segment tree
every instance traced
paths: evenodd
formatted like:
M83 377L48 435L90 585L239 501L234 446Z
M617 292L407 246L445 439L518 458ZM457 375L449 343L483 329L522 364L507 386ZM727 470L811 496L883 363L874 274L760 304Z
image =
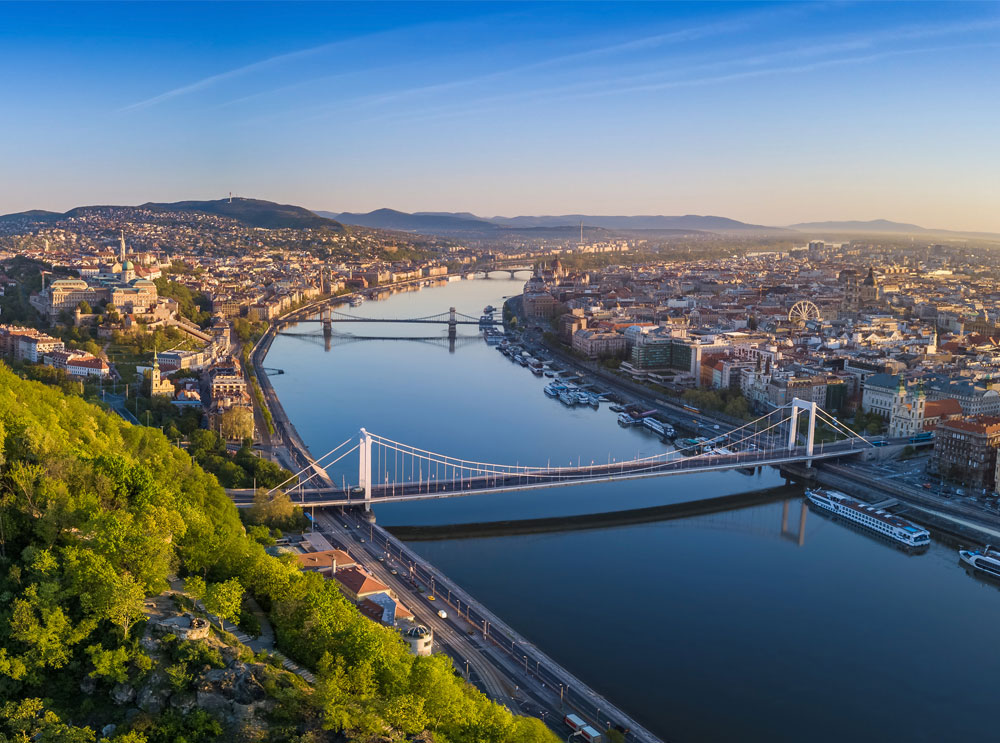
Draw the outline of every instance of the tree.
M223 411L220 417L219 426L221 435L228 440L240 440L254 437L254 420L252 410L245 407L233 407Z
M287 494L279 491L271 497L263 488L255 491L253 504L248 511L247 518L249 523L260 524L270 527L286 527L289 521L294 518L296 508Z
M209 585L204 595L203 602L207 611L223 620L236 621L240 614L240 609L245 590L239 581L234 578L222 582Z
M88 302L82 300L77 306L77 308L81 314L92 314L92 309Z
M112 589L110 604L108 608L108 617L111 622L122 630L124 639L127 640L132 626L144 616L144 610L145 593L144 588L127 573L118 577Z

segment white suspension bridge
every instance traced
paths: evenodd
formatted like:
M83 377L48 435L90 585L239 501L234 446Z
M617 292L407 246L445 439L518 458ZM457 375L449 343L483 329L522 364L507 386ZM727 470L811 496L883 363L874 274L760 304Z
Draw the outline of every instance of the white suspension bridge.
M755 420L711 438L653 455L624 459L570 463L566 466L502 464L464 459L419 448L362 429L357 437L352 437L314 461L270 492L297 490L302 504L318 507L363 505L367 509L380 502L409 501L490 493L503 493L599 482L636 479L816 461L853 455L880 444L862 437L811 401L796 399ZM326 470L357 451L359 459L357 483L334 484ZM233 494L237 505L248 505L253 494ZM817 429L824 431L823 442L816 443Z

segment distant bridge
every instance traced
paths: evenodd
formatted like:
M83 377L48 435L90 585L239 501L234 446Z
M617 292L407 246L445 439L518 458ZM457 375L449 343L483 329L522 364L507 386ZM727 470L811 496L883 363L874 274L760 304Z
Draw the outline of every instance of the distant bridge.
M499 464L468 460L433 452L361 430L357 439L349 439L292 477L296 479L311 472L290 489L300 488L299 502L312 506L341 506L364 505L366 509L381 502L411 501L479 494L513 492L599 482L636 479L816 461L854 455L877 445L856 433L814 404L797 398L790 403L744 425L710 439L659 454L624 460L579 462L560 467ZM355 487L337 487L326 474L327 468L358 451L359 472ZM815 444L817 422L836 438L832 441ZM230 491L238 505L247 505L253 494ZM355 445L325 465L319 464L356 440ZM799 420L802 413L807 413L806 426L800 441ZM316 482L307 491L300 489L315 478Z

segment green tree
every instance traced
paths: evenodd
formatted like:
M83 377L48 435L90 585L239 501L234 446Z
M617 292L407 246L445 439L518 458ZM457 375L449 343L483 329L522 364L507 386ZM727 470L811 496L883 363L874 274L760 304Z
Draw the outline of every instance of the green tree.
M223 620L234 622L238 619L244 594L244 588L238 580L234 578L222 582L214 583L208 586L203 598L203 602L207 611Z
M254 421L252 409L244 407L233 407L224 411L220 416L219 427L221 436L228 440L241 440L254 437Z

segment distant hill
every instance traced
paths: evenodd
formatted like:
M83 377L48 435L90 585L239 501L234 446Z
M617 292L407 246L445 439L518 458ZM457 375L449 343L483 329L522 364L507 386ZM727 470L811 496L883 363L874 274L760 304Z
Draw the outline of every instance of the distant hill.
M40 210L33 210L0 216L0 223L27 223L40 224L110 210L127 210L140 208L154 211L169 212L188 212L209 214L231 218L248 226L272 229L291 228L296 229L315 228L343 232L343 225L336 221L316 214L302 207L246 198L233 198L231 202L227 199L204 201L185 201L170 203L146 203L138 207L131 206L97 205L77 207L63 213Z
M594 226L612 230L685 230L708 231L784 231L778 228L745 223L725 217L693 215L675 216L651 215L628 216L620 215L599 215L570 214L555 216L541 216L493 217L489 220L498 224L515 227L532 227L578 225L582 221L585 226Z
M882 219L863 221L854 220L842 221L808 222L789 225L790 229L801 231L828 231L875 233L881 232L898 233L919 233L932 231L914 224L900 223Z
M33 222L45 222L58 220L63 217L63 214L44 210L29 210L22 212L0 215L0 222L16 222L20 221Z
M317 212L320 214L329 215L343 223L373 228L406 231L430 234L477 233L497 233L500 228L496 225L471 215L469 217L445 213L416 213L412 214L386 208L382 208L366 213L347 213L333 214L329 212Z
M485 237L516 233L537 234L538 230L557 231L561 236L572 237L572 230L579 230L581 221L586 229L598 228L604 231L657 231L672 234L687 234L705 232L787 232L787 229L748 224L724 217L691 215L679 216L607 216L575 214L552 216L481 217L467 212L424 212L410 213L385 208L366 213L350 213L316 212L345 223L385 229L392 229L431 234L474 234Z
M335 231L343 231L343 225L335 220L317 214L302 207L249 198L233 198L208 201L185 201L170 203L147 203L140 205L144 208L166 211L199 212L232 218L248 226L272 229L290 228L294 229L325 228Z

